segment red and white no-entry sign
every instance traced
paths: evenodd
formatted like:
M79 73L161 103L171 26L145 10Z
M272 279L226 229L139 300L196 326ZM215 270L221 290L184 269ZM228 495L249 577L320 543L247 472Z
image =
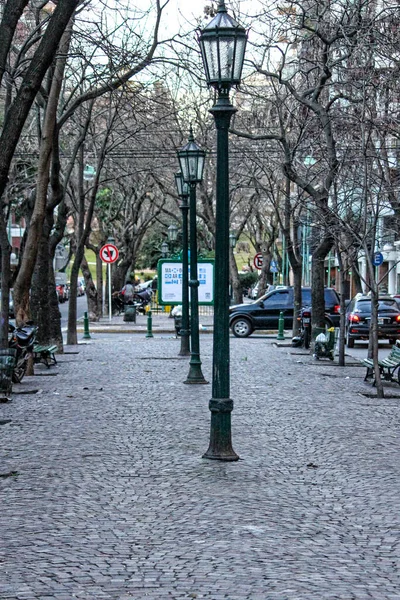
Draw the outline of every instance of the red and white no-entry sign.
M100 257L102 261L102 262L110 264L115 262L117 261L119 256L119 252L116 246L112 244L108 243L101 248L100 253Z
M254 256L253 263L255 268L261 270L263 266L263 257L262 253L258 253Z

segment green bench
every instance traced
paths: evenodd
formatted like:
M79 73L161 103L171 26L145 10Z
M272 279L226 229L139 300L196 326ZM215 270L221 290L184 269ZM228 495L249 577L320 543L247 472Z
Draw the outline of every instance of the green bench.
M377 361L382 378L386 381L393 381L400 384L400 346L395 345L388 356L384 359ZM370 378L374 378L374 364L372 359L368 358L362 360L362 364L367 367L367 369L364 381L366 381ZM375 379L372 383L375 384ZM397 369L397 375L395 373Z
M51 365L56 365L57 361L55 355L55 353L58 349L57 345L43 345L35 344L33 349L34 363L41 363L45 364L49 369Z

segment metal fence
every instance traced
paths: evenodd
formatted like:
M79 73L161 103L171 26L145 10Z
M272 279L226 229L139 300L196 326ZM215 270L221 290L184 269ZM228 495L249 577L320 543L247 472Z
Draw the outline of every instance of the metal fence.
M173 306L165 306L158 303L157 299L157 295L155 294L152 299L151 304L151 311L154 313L168 313L172 310ZM199 305L199 316L213 316L214 312L214 307L211 305Z

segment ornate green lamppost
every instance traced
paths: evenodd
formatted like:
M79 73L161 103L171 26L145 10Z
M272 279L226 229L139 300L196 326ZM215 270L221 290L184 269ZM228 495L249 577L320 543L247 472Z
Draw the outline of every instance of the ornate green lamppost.
M189 373L187 378L184 383L189 384L204 384L208 383L204 377L201 368L199 333L198 296L198 290L199 284L197 266L197 234L196 211L196 185L202 182L205 158L205 151L200 148L195 142L191 127L188 142L182 149L178 151L178 157L183 178L183 181L189 185L190 211L190 278L189 282L191 305L190 319L191 341L191 353Z
M179 354L181 356L190 356L190 340L189 317L189 298L188 275L188 215L189 207L188 200L190 191L189 186L183 179L182 172L175 173L176 188L181 201L179 208L181 209L182 217L182 327L180 332L181 338L181 348Z
M219 0L217 14L200 33L198 39L200 46L208 85L216 89L218 96L217 103L210 111L214 117L217 131L217 164L216 209L215 274L215 280L219 282L216 287L214 301L213 371L212 378L212 397L210 401L211 421L210 443L204 458L227 461L233 461L239 458L232 448L231 433L231 413L233 409L233 402L230 398L229 347L229 225L230 219L229 186L228 132L232 115L236 112L229 99L229 93L231 88L240 84L247 37L246 31L227 12L224 0Z

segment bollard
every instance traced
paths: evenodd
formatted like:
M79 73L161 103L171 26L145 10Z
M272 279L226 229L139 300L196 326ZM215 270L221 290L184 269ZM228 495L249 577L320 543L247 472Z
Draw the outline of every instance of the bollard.
M152 314L151 310L149 310L147 316L147 332L145 337L148 338L152 338L154 337L152 331Z
M283 311L281 311L279 316L278 325L278 333L277 340L283 340L285 339L284 332L284 315Z
M91 338L89 330L89 322L88 313L86 312L84 312L84 332L82 340L83 339L91 339Z

